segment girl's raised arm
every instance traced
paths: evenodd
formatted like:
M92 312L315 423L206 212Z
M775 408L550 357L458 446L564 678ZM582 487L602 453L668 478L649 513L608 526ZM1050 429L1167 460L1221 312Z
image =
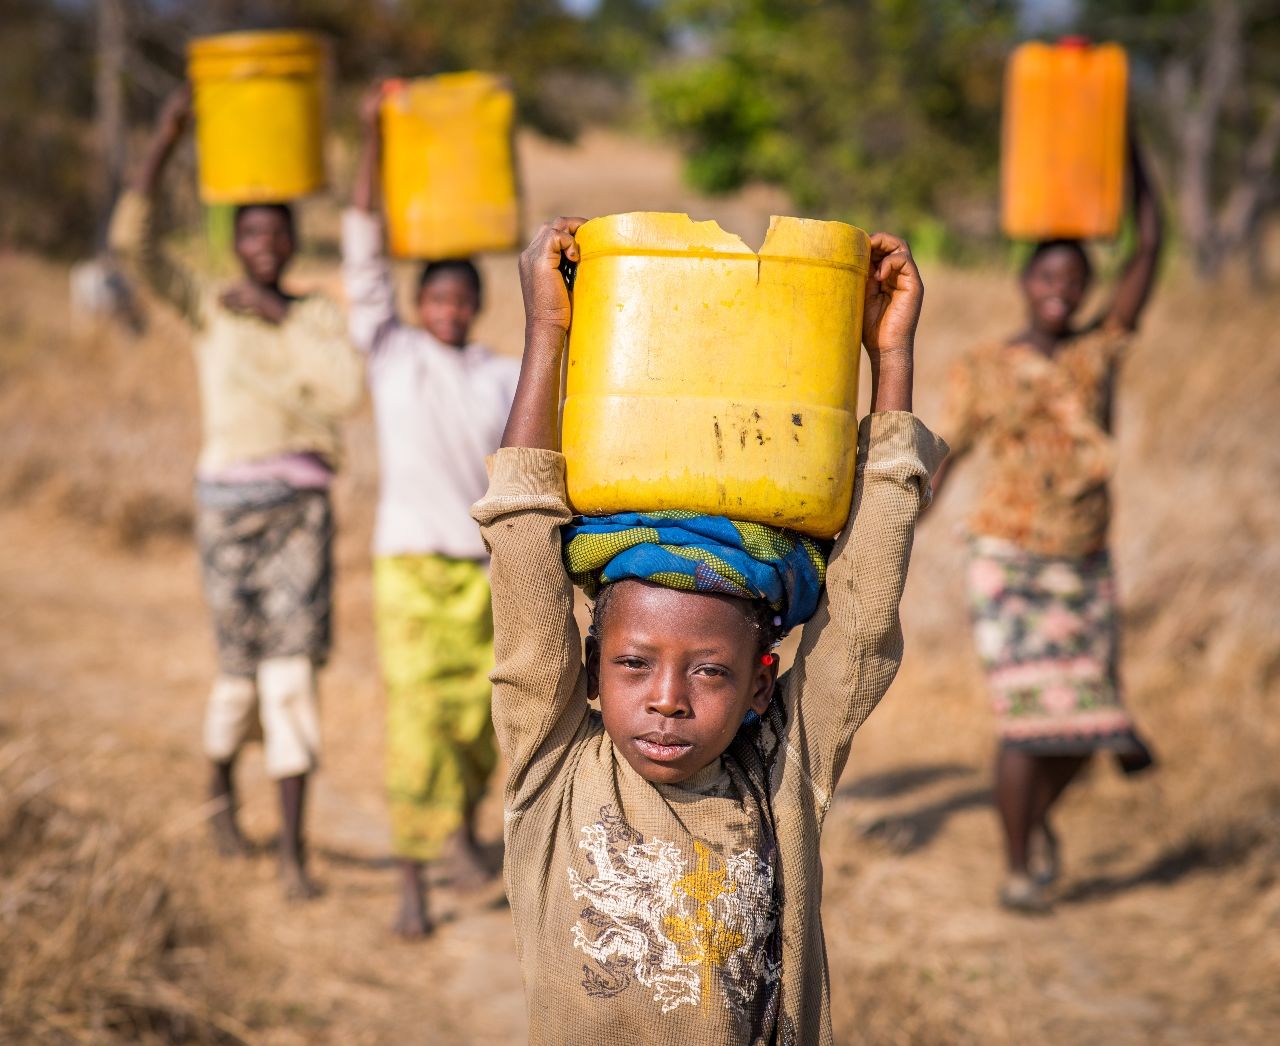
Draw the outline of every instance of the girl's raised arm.
M836 545L827 573L826 595L815 616L805 627L798 654L785 688L793 750L799 754L821 817L824 813L845 764L854 733L890 686L902 657L902 635L898 611L909 562L915 522L928 497L929 477L947 450L911 413L914 337L923 299L923 283L905 241L879 233L872 240L872 270L868 285L863 335L873 374L872 413L860 426L857 475L850 517Z
M574 234L586 219L575 217L560 217L543 225L520 259L519 268L526 317L525 345L518 385L502 442L504 448L520 447L560 451L560 439L558 417L562 356L571 316L571 300L559 266L563 258L575 263L580 259Z
M573 234L584 219L560 218L543 226L519 262L526 317L526 347L517 391L501 449L491 458L489 492L472 510L491 555L495 648L493 720L508 769L505 803L508 817L517 816L557 775L587 717L588 707L579 633L573 614L574 594L562 560L560 527L570 520L558 428L561 357L570 317L570 302L559 266L562 256L578 260Z

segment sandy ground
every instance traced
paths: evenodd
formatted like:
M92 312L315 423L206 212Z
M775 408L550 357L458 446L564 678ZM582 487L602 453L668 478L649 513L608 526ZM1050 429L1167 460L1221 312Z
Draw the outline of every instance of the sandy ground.
M971 480L963 478L922 530L904 609L909 657L889 697L860 734L825 836L825 915L838 1042L1266 1043L1280 1039L1280 774L1276 773L1276 693L1280 681L1275 426L1279 371L1264 349L1278 312L1275 300L1236 300L1210 327L1187 284L1173 276L1134 358L1123 398L1117 551L1130 618L1126 667L1131 702L1164 757L1161 770L1132 782L1100 764L1066 801L1060 819L1069 869L1054 914L1033 920L1004 914L992 904L1000 876L999 838L990 800L990 720L965 629L958 529ZM257 751L243 760L244 825L262 852L242 862L218 862L204 841L199 723L214 660L184 515L196 432L193 377L179 326L161 316L141 343L105 331L70 332L60 304L60 270L25 258L2 259L0 429L9 460L0 477L0 771L9 763L88 819L141 823L169 878L183 882L207 929L183 954L226 1014L227 1036L260 1043L511 1043L524 1041L524 1006L502 893L461 898L440 878L434 891L443 925L428 944L403 944L386 932L395 895L380 782L381 701L372 642L368 553L377 472L368 408L348 426L351 460L336 492L340 523L337 648L322 685L327 747L310 814L316 871L326 892L309 906L281 903L269 851L277 816ZM764 189L710 204L680 188L675 155L655 146L594 134L572 149L527 139L521 144L531 214L689 208L759 242L769 210L787 207ZM919 412L935 416L945 364L968 343L1007 328L1017 306L1007 274L932 272L921 344ZM506 352L519 351L514 258L487 260L490 306L481 332ZM334 285L333 263L322 256L303 265L302 279ZM317 206L306 226L322 237L333 232L333 209ZM482 816L489 841L499 842L501 812L491 800ZM16 918L0 904L0 954ZM66 1041L111 1041L94 1031Z

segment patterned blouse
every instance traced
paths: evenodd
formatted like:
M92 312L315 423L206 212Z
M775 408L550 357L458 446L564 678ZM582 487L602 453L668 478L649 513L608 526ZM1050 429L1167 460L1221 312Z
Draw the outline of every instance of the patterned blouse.
M969 525L973 534L1002 538L1038 555L1082 557L1105 547L1110 513L1108 486L1114 463L1110 419L1115 373L1131 335L1113 328L1098 328L1076 336L1050 358L1023 343L986 343L969 352L952 370L941 431L957 458L979 443L991 450L990 470Z

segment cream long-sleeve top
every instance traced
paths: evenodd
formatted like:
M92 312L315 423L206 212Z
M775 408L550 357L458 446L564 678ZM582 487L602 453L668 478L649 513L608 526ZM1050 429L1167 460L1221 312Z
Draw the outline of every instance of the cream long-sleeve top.
M198 471L202 478L216 480L281 479L296 486L323 486L341 459L340 419L358 406L362 393L362 361L349 342L341 309L324 295L310 294L294 299L283 322L275 326L259 318L237 314L220 305L218 284L198 277L174 261L161 247L153 203L145 195L131 190L122 195L113 215L109 240L112 248L138 269L148 284L182 314L193 327L202 420L202 443Z
M545 451L504 448L492 459L489 492L472 510L491 552L496 641L493 714L498 738L509 767L505 787L505 873L530 1017L532 1043L602 1043L618 1046L717 1046L742 1043L825 1044L832 1042L826 957L821 918L820 834L856 731L887 690L899 667L903 646L899 609L917 517L946 446L909 413L883 413L862 420L851 520L836 544L821 605L805 629L797 658L758 725L744 725L720 759L677 787L643 780L619 753L590 705L570 582L562 562L560 526L569 520L562 455Z
M519 361L496 354L478 343L457 349L398 319L391 271L383 245L381 220L354 207L344 212L342 228L343 272L349 306L349 329L353 342L366 355L369 386L374 405L380 461L380 489L374 543L376 554L433 553L457 558L484 559L487 553L469 508L486 490L485 459L499 447L519 376Z

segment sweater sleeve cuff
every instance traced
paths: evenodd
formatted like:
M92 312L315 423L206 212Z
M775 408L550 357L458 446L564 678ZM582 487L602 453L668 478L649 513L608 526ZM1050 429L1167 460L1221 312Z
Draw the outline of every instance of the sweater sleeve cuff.
M928 429L913 413L902 411L891 411L871 414L863 418L859 426L858 467L859 472L888 473L903 481L919 479L927 501L931 494L927 482L950 451L947 443Z
M565 459L561 453L541 449L516 447L500 449L485 460L490 480L488 493L472 507L473 518L484 526L502 515L515 511L552 510L569 517L565 479Z

